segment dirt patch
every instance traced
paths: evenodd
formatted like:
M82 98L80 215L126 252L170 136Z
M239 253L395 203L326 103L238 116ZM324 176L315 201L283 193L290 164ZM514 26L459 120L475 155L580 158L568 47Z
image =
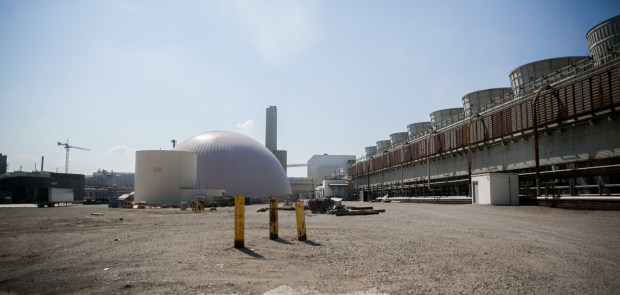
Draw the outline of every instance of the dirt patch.
M531 206L509 207L458 205L376 203L370 205L387 211L378 215L356 216L306 215L308 241L297 242L294 211L279 211L279 240L269 240L269 212L255 212L264 205L246 206L245 249L234 249L234 207L198 213L176 209L110 209L101 205L54 208L0 208L0 293L19 294L265 294L511 294L534 293L563 294L616 294L620 288L620 211L583 211ZM347 203L352 206L369 205L360 203Z

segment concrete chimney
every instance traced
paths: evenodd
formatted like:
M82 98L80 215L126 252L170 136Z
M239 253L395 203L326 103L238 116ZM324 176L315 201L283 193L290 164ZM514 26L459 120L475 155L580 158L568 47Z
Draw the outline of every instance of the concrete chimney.
M277 110L276 106L271 106L266 109L266 131L265 146L272 152L277 150Z

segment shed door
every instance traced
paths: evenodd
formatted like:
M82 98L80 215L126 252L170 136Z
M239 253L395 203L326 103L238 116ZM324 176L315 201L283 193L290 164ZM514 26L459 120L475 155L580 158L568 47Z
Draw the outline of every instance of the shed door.
M472 203L474 204L478 203L478 196L479 192L478 185L478 181L473 181L472 184Z

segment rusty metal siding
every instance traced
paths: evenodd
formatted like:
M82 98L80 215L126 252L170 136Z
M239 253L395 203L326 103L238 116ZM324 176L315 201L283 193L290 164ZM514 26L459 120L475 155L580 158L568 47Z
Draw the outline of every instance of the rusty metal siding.
M455 129L455 148L459 148L464 147L467 143L467 139L466 134L467 124L463 124Z
M575 98L575 89L574 85L570 85L566 87L565 86L566 92L566 100L567 116L571 118L575 116L577 112Z
M610 92L612 99L614 105L620 104L620 77L619 73L618 68L615 67L610 70Z
M406 162L410 162L412 159L411 146L413 145L409 144L405 144L401 149L402 149L403 157L403 161Z

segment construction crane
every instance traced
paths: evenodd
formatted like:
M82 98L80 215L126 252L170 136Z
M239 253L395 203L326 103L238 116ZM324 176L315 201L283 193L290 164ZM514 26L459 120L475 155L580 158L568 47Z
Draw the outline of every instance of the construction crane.
M65 170L65 174L68 174L69 158L69 149L74 148L72 149L77 149L89 151L89 149L73 146L69 145L69 143L67 139L66 143L58 142L58 146L63 146L66 150L66 155Z

